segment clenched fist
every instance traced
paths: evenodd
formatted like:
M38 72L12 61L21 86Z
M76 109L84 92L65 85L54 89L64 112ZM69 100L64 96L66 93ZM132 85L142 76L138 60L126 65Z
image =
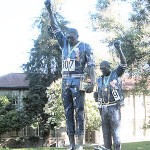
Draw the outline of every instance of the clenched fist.
M51 7L51 0L46 0L44 3L47 9L50 9Z
M121 41L117 40L119 41L115 41L114 44L114 46L117 50L121 48Z

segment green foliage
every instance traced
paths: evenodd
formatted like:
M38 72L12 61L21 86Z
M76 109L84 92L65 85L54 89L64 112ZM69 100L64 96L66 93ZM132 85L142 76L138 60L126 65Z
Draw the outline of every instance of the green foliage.
M126 1L112 0L102 1L104 0L99 0L97 3L97 12L91 15L91 18L93 22L94 28L96 30L100 30L108 34L102 40L102 42L108 43L110 47L110 55L113 54L112 57L116 57L113 60L116 61L117 55L114 56L113 52L111 48L112 44L114 40L120 40L123 42L122 47L124 53L127 61L128 68L128 72L131 78L132 77L138 77L137 83L136 84L137 88L142 90L146 88L149 81L148 79L150 72L143 69L143 66L150 61L150 54L149 46L150 24L150 6L149 8L150 2L147 0L134 0L130 2L131 5L133 10L129 17L128 24L126 23L128 22L121 22L123 16L118 16L117 12L118 6L122 7L121 6L122 3L126 4ZM113 65L115 63L112 61Z
M61 79L60 79L56 81L55 81L52 83L51 84L47 89L48 102L47 103L44 108L45 113L48 114L49 118L48 116L47 124L50 124L57 127L57 128L60 127L64 127L65 125L65 118L64 114L65 114L62 101L61 96Z
M143 94L147 95L150 95L150 90L148 88L150 79L149 78L150 73L143 72L142 75L141 73L142 79L140 80L137 78L135 78L136 83L135 81L135 88L131 91L137 94L145 93Z
M149 19L149 13L150 9L149 4L150 4L149 0L145 0L137 1L139 0L134 0L132 3L133 12L131 17L130 20L135 23L138 28L139 28L143 26L143 24L146 24L144 23L148 24L150 20Z
M29 91L26 96L23 100L24 104L24 109L27 117L29 121L29 125L33 124L38 122L40 125L42 130L46 130L45 129L47 125L48 115L44 113L43 109L48 100L47 94L46 91L50 84L61 76L61 51L59 46L52 33L49 22L48 17L48 13L47 13L44 8L43 12L40 17L36 20L34 25L37 25L41 33L40 34L37 39L37 40L34 41L34 47L31 49L30 54L29 60L25 65L24 63L23 68L27 76L27 78L30 82L29 83ZM64 22L60 16L59 15L59 19L61 20L61 26L65 21ZM54 125L49 125L52 126Z
M24 126L25 126L27 121L24 115L24 112L21 110L16 110L16 109L11 102L13 98L13 97L3 96L1 96L0 99L0 134L10 131L18 131Z
M97 103L92 99L87 99L85 102L85 109L86 123L86 129L91 130L89 131L93 131L99 129L101 124L100 114L98 109L97 107Z
M149 6L150 2L146 0L138 1L136 0L132 2L133 12L130 18L130 19L132 26L130 30L127 33L124 38L125 42L130 44L125 47L127 47L125 50L128 48L128 56L127 56L129 64L129 68L131 72L131 74L138 78L136 82L136 88L133 90L136 92L144 91L146 92L148 85L150 72L143 69L144 64L148 63L150 60L149 53L150 55L149 44L150 25L150 10L148 6ZM132 44L132 51L130 48Z
M1 115L5 114L5 110L8 105L9 107L10 102L8 98L5 96L1 96L0 99L0 115Z
M9 99L5 96L1 96L0 99L0 108L5 107L9 104L10 104L10 103Z
M139 68L137 67L144 63L142 62L146 59L148 59L147 56L147 52L143 46L144 42L142 40L143 35L140 30L136 29L132 29L128 31L124 34L124 37L119 37L120 40L123 41L122 48L125 55L127 59L127 63L130 68L132 67L132 69L134 64L134 68ZM133 71L134 73L134 70Z
M123 32L124 28L123 24L121 19L118 19L119 13L118 11L117 13L118 6L120 3L119 1L111 0L98 0L96 7L97 9L96 13L91 14L91 19L93 22L93 27L95 30L99 30L107 33L107 36L105 36L106 40L102 39L107 42L115 38L115 37Z
M40 138L39 140L39 137L35 136L31 136L30 138L29 136L29 141L34 142L32 143L39 142Z

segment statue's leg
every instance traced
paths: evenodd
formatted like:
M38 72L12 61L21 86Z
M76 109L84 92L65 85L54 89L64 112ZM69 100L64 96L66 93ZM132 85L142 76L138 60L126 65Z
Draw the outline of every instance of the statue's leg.
M112 128L112 133L114 148L114 150L121 150L121 144L120 133L120 129L121 117L120 108L113 106L114 107L112 112L113 112L111 124Z
M74 150L75 148L75 141L74 137L75 133L75 128L74 113L74 105L71 91L70 87L67 87L65 83L65 80L62 85L62 99L64 107L66 120L66 127L67 133L69 140L70 147L69 150Z
M69 140L70 146L68 150L75 150L75 139L74 135L69 135L68 138L69 136Z
M85 93L83 91L79 91L79 89L78 88L74 88L73 90L72 88L72 92L74 101L75 112L76 116L75 115L76 121L76 128L77 142L77 146L76 150L83 150L83 146L84 132L84 107L85 97Z
M104 144L105 148L112 150L112 140L111 131L111 127L109 115L109 107L105 106L104 107L102 106L101 116L102 122L102 130L103 134Z

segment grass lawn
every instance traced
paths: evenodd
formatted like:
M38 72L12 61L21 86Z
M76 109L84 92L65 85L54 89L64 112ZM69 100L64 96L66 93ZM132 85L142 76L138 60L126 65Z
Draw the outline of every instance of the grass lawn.
M122 150L150 150L150 141L145 141L143 142L128 143L123 143L122 146Z
M123 143L122 146L122 150L150 150L150 141L145 141L143 142L126 143ZM6 149L0 148L0 150L66 150L66 148L26 148L16 149L12 149L4 148ZM84 150L93 150L93 149L92 145L91 147L85 147Z

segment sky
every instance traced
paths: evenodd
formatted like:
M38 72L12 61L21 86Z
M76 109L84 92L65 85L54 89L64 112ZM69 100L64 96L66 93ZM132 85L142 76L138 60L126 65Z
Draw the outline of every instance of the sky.
M32 29L32 25L34 22L35 18L39 16L41 11L41 8L45 6L43 0L1 0L0 3L0 16L1 20L0 27L0 42L1 40L0 49L0 76L3 75L10 73L17 73L22 72L22 68L20 66L28 61L29 52L33 45L33 39L37 36L35 30Z
M1 40L0 49L0 76L10 73L18 73L23 72L21 65L27 63L29 59L29 53L31 49L33 46L33 40L36 40L38 34L37 30L32 28L32 25L37 17L41 14L41 10L45 7L44 4L44 0L1 0L0 3L0 16L1 20L0 29L0 42ZM88 12L93 9L95 5L97 0L69 0L66 5L65 5L61 8L62 12L62 13L66 18L67 20L71 21L71 27L76 27L79 32L79 40L81 40L87 42L92 45L94 50L97 47L99 47L98 43L99 43L100 36L103 36L92 32L92 31L87 28L90 21L88 17ZM101 47L102 50L106 47Z
M0 49L0 76L10 73L18 73L23 72L21 65L27 62L28 61L30 49L33 47L33 39L36 39L37 35L36 29L32 29L32 25L34 22L35 18L39 16L41 12L41 9L45 7L44 4L44 0L3 0L1 1L0 2L0 16L1 20L0 29L0 42L1 40ZM70 13L67 5L63 8L66 10L66 14L73 14L72 18L75 20L78 20L78 23L75 21L72 23L76 26L77 25L80 29L84 27L84 23L83 25L78 25L81 24L87 21L87 15L86 17L87 11L94 6L89 6L96 0L81 0L83 1L78 0L69 0L69 3ZM70 15L66 16L69 20L70 19ZM79 6L79 1L80 1L80 5ZM82 10L82 14L81 11L78 10ZM75 12L76 10L76 14L75 16ZM82 34L84 34L85 30ZM86 6L85 4L86 1Z

